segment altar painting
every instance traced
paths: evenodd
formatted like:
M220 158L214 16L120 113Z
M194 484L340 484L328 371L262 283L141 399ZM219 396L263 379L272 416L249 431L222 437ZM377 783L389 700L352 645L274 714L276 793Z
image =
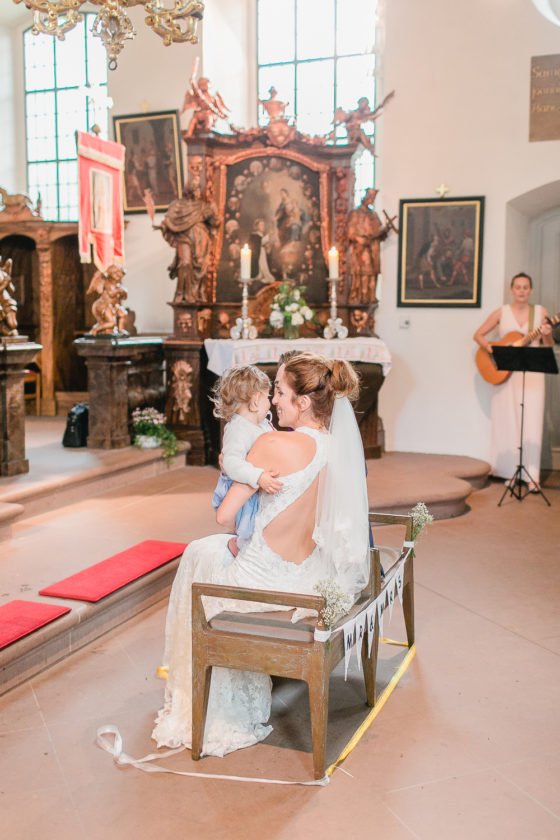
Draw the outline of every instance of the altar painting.
M251 250L251 295L276 282L289 280L307 286L307 299L315 304L327 300L327 270L324 254L325 243L321 223L326 224L326 208L325 201L326 173L306 165L298 158L279 155L259 155L253 154L228 165L222 192L223 229L218 246L218 258L216 288L216 301L235 301L239 299L240 250L246 242Z

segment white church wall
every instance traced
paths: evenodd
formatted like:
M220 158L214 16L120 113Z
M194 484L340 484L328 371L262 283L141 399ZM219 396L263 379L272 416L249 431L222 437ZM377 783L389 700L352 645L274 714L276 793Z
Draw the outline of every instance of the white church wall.
M25 137L23 127L23 73L21 65L21 32L19 28L0 26L0 124L2 128L2 153L0 157L0 185L12 192L25 191L26 184L25 169Z
M118 60L118 69L109 73L108 88L114 103L110 119L114 116L147 112L181 109L195 57L201 55L201 45L175 44L165 48L161 39L144 24L145 12L139 8L133 8L129 10L137 33L134 40L127 42ZM172 326L172 309L166 304L173 299L174 283L169 279L166 269L175 254L158 231L153 231L147 214L126 215L125 248L127 274L125 282L129 292L128 306L136 312L136 326L141 333L170 333Z
M489 408L492 389L475 373L473 333L485 316L503 302L507 276L524 267L528 242L514 243L511 255L506 253L506 204L513 197L557 179L560 142L528 143L530 56L557 53L560 31L539 15L528 0L423 0L384 0L381 10L385 34L382 83L384 91L397 90L383 117L379 147L378 178L382 191L376 205L394 214L401 198L434 197L436 187L444 181L450 188L450 196L482 195L486 197L481 310L397 308L396 303L398 240L391 238L383 250L383 298L378 313L377 330L394 354L394 367L380 394L380 409L386 427L387 449L464 454L485 458L489 455ZM526 237L528 225L520 213L507 216L510 230ZM402 320L408 320L409 328L402 329Z

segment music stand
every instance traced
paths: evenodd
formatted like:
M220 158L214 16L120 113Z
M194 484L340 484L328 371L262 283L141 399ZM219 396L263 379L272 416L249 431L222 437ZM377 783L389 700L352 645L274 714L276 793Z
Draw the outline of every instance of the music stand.
M522 373L521 421L519 455L519 462L513 476L507 483L506 488L498 504L499 507L508 493L522 502L530 490L524 486L526 480L536 488L536 494L542 496L548 506L551 504L539 485L531 476L523 463L524 396L525 390L525 375L526 371L553 374L558 374L558 368L552 347L522 347L493 345L492 354L498 370L517 371Z

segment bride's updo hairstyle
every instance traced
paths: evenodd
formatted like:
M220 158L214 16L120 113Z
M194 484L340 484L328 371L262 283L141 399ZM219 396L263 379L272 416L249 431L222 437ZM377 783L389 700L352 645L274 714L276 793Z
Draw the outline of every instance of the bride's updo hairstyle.
M285 361L280 360L284 365L284 372L289 385L297 397L307 395L310 399L314 418L328 427L332 412L335 398L345 396L354 401L359 395L359 378L352 365L343 360L331 360L319 355L308 353L295 354L289 353Z

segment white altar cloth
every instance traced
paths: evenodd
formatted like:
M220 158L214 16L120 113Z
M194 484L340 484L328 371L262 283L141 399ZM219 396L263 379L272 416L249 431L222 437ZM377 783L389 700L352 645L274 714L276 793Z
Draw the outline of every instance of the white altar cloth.
M208 369L219 376L234 365L239 365L277 362L281 354L289 350L318 353L327 357L357 362L376 363L382 365L384 377L389 373L391 366L391 354L383 341L377 338L361 337L354 337L342 340L338 339L328 340L320 338L302 338L294 340L276 339L233 340L229 339L206 339L204 344L208 357Z

